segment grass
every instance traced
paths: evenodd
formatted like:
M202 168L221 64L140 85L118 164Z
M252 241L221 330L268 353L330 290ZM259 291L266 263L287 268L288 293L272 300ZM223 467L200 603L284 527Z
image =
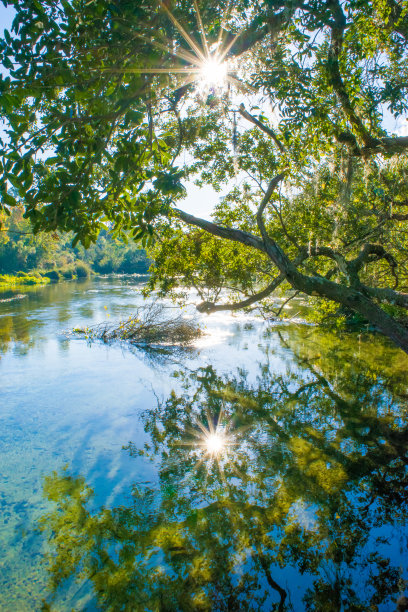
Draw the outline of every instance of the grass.
M22 286L42 285L46 284L50 282L50 278L45 278L40 275L34 274L19 273L16 275L0 275L0 289L5 289Z
M84 262L77 261L71 264L68 264L62 267L47 271L38 271L27 273L23 272L19 272L14 275L8 274L0 275L0 290L6 290L14 287L34 285L44 285L53 282L58 282L62 280L72 280L80 278L88 278L92 273L90 267Z
M154 345L161 344L184 346L189 344L203 333L195 321L186 319L181 315L169 318L167 314L167 308L154 302L146 306L139 307L134 314L124 321L117 323L104 322L92 327L73 329L74 333L83 335L90 340L101 340L105 342L112 342L118 340L126 341L132 344Z

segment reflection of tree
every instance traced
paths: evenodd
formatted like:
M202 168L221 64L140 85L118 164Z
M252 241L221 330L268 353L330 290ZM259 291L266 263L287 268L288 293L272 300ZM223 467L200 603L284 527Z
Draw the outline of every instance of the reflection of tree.
M24 354L35 345L35 341L32 335L34 330L41 326L41 322L35 319L28 319L24 320L24 325L19 325L20 321L16 322L16 317L4 315L5 316L0 317L0 360L1 358L1 354L7 353L11 347L17 345L16 349L20 354Z
M339 371L335 384L324 376L324 370L299 357L298 369L279 377L264 367L255 385L249 385L245 372L223 379L209 366L189 375L179 374L184 392L172 395L145 416L145 429L151 433L151 445L141 450L130 444L130 453L159 457L159 489L134 486L131 505L92 513L89 509L90 491L81 478L55 474L46 480L47 497L58 503L58 509L42 520L56 554L50 557L50 570L54 589L72 575L91 579L100 608L112 610L292 610L291 589L285 581L285 567L308 576L309 587L302 602L307 610L374 610L381 602L391 607L404 587L403 570L390 560L387 529L375 532L375 528L386 525L402 526L407 507L406 406L391 400L391 393L370 378L348 376L347 394L339 392L346 384ZM227 428L230 445L225 453L206 454L194 441L200 425Z
M72 317L72 308L78 300L78 295L76 291L79 282L84 293L90 283L90 279L84 279L73 284L64 282L43 286L24 287L24 293L28 294L26 298L8 303L1 304L0 329L0 353L4 354L13 349L20 354L25 354L45 340L45 336L41 332L41 328L49 322L49 317L44 316L44 310L52 306L52 314L60 325L66 322ZM90 318L94 311L89 304L86 315Z

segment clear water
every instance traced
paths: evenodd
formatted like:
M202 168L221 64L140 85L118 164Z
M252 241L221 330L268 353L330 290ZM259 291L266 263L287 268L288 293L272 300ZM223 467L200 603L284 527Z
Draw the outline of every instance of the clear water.
M0 545L0 610L51 610L272 610L393 610L407 587L407 443L408 357L380 337L329 333L303 324L268 324L248 315L215 314L202 319L207 334L189 351L164 354L121 346L92 343L63 334L74 327L127 317L142 301L138 280L104 278L31 289L24 299L0 303ZM218 432L227 444L218 454L207 451L205 431L218 427ZM86 482L95 494L85 503L83 491ZM43 554L52 551L52 562Z

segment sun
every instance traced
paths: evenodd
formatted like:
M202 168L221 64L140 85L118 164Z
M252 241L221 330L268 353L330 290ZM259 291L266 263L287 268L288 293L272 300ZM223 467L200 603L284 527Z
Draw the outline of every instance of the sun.
M225 24L230 12L230 7L226 12L219 31L218 40L210 45L205 33L197 1L193 0L201 43L194 37L187 32L164 2L158 0L158 4L182 37L186 46L180 44L176 45L175 41L163 36L159 39L151 39L144 35L136 33L135 36L166 52L168 56L173 57L175 61L169 66L167 60L159 67L122 68L122 71L134 72L144 74L158 74L178 75L179 79L178 87L189 84L196 84L198 89L205 92L220 93L230 85L234 86L238 89L246 92L251 91L251 87L238 79L235 75L234 64L228 56L233 46L242 33L241 31L235 35L228 35L225 28ZM224 39L228 38L228 42Z
M210 57L203 62L200 68L200 79L203 85L210 88L223 88L227 84L228 76L228 66L227 62L221 62L216 59Z

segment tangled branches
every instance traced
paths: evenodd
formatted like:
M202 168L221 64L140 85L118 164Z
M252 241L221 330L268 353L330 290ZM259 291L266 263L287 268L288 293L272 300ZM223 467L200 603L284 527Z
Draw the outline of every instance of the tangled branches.
M137 308L135 313L126 320L118 323L103 322L92 327L73 329L74 333L83 334L88 340L101 340L105 342L111 342L117 340L124 340L132 344L151 345L157 344L178 345L186 346L203 334L195 320L185 318L180 314L175 317L166 317L166 307L153 301L148 305Z

